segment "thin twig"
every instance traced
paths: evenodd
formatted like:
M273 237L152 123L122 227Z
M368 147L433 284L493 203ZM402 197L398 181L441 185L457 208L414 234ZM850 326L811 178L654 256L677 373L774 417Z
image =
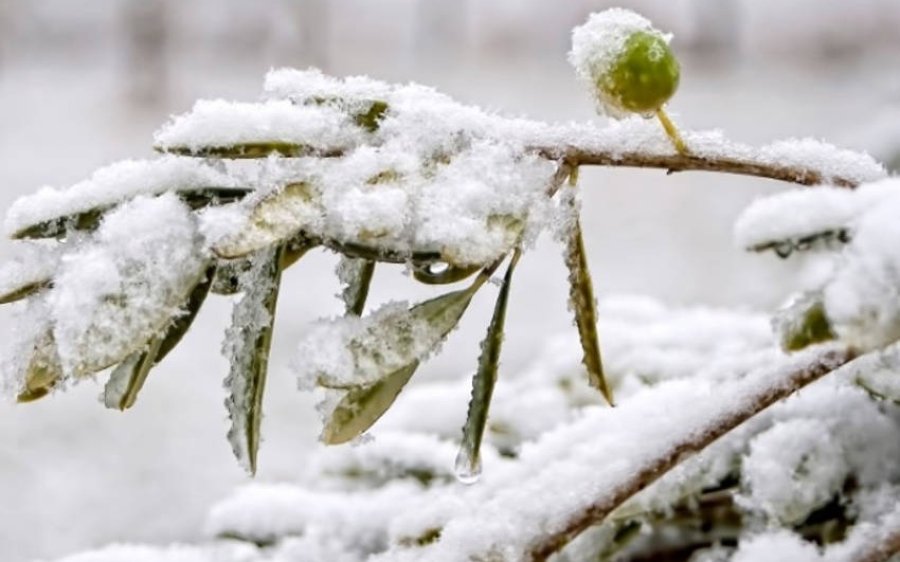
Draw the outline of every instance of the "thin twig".
M856 352L849 348L827 350L808 364L785 377L783 383L764 389L743 407L733 411L704 431L695 433L683 440L674 442L638 471L625 483L609 494L605 494L595 502L573 514L561 528L543 537L537 537L528 555L529 560L544 560L567 544L587 528L599 522L630 498L647 487L690 456L706 448L717 439L766 408L850 361L856 357ZM880 562L877 557L863 562Z
M851 562L886 562L896 554L900 553L900 525L898 525L898 518L895 517L888 520L895 525L885 529L880 529L879 536L874 540L869 542L858 552L851 558Z
M856 179L844 177L825 177L821 171L811 168L803 168L725 156L708 157L691 153L683 154L650 154L634 152L593 151L571 146L567 147L531 147L542 157L556 161L564 161L570 166L594 165L599 166L614 166L664 169L670 173L682 171L710 171L760 177L804 185L828 184L840 187L855 188L859 183Z

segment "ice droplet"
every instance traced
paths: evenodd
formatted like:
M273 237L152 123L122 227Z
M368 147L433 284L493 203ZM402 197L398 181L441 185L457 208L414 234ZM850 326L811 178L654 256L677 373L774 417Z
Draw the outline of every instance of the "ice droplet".
M464 444L458 452L455 462L455 473L457 480L463 484L470 485L475 483L479 480L482 470L481 461L480 456L473 456Z

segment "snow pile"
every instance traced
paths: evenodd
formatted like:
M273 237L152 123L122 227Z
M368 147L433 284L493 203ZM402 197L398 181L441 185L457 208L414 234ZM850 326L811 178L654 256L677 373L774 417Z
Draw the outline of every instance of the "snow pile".
M577 342L555 338L529 369L499 382L489 424L495 428L484 446L486 469L479 485L463 487L451 475L467 382L428 382L413 386L373 431L375 438L354 447L326 448L315 454L307 473L291 484L254 484L240 489L211 510L206 530L213 542L202 551L236 540L265 546L247 560L289 562L312 560L461 560L489 553L501 560L520 560L536 539L557 528L589 503L603 504L649 462L745 406L756 396L783 385L793 370L817 358L828 362L828 348L788 357L773 350L761 315L700 309L671 310L646 299L626 298L600 304L609 334L623 333L605 352L613 380L618 381L620 406L613 409L602 406L596 392L585 385ZM822 504L838 501L852 505L859 519L847 543L831 546L829 552L859 547L858 533L872 533L899 496L884 484L900 485L900 445L895 438L900 418L884 410L852 382L859 372L874 369L878 363L863 361L801 391L795 398L774 406L683 463L615 511L597 528L572 545L572 551L594 556L599 552L638 553L652 548L654 536L668 527L657 515L720 495L734 513L801 527ZM717 536L741 541L734 560L747 560L769 538L725 526ZM643 350L656 357L654 378L633 376L642 370L635 357ZM644 532L627 546L614 541L619 529L637 523ZM819 551L786 530L779 536L799 553ZM696 352L695 368L688 368L682 348ZM159 561L177 560L166 549L158 550ZM647 326L645 342L640 336L640 325ZM733 552L724 549L721 561Z
M812 247L817 240L827 240L833 259L832 274L812 292L821 303L832 328L840 338L864 349L873 349L885 346L900 339L900 266L900 255L894 242L900 234L896 217L900 209L900 180L892 178L861 186L853 191L830 188L786 192L757 201L746 210L738 221L735 229L738 242L748 249L773 248L784 257L793 251Z

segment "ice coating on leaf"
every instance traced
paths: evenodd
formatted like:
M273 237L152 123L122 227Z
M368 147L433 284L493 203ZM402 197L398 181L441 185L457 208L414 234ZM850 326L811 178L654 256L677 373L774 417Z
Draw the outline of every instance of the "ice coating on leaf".
M744 248L753 248L769 243L802 238L826 232L836 232L842 229L853 229L860 215L890 198L900 197L900 180L889 179L864 185L854 190L824 186L810 190L792 190L759 199L745 209L735 223L735 237L737 244Z
M190 112L175 117L155 134L155 146L164 151L182 149L192 152L199 152L205 148L217 148L232 147L244 144L284 143L326 152L360 143L363 131L357 127L352 127L348 115L328 106L298 106L286 100L273 100L261 103L234 102L217 99L197 101Z
M29 226L53 219L100 208L105 208L139 195L151 195L165 192L204 187L237 187L234 179L197 160L170 157L165 157L155 160L125 160L97 170L88 179L63 189L44 187L33 194L17 199L7 212L5 226L7 234L13 234Z
M175 317L205 268L203 252L193 219L187 207L172 193L156 197L138 197L108 214L92 239L64 256L48 300L54 324L53 330L65 372L72 375L86 375L110 366L144 345Z
M598 80L607 73L623 52L628 38L636 32L644 32L659 37L668 43L671 39L671 35L666 35L655 29L650 21L635 12L620 8L613 8L591 14L585 23L572 30L572 48L568 55L569 61L575 69L577 75L587 86L593 95L597 98L598 106L603 112L617 117L625 116L615 103L605 99L605 95L597 85Z

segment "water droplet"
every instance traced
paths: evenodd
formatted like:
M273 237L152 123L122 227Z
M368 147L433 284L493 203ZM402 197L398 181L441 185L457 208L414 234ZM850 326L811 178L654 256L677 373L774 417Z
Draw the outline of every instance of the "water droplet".
M482 470L480 456L472 456L464 444L460 449L456 458L455 465L455 473L457 480L463 484L470 485L475 483L479 480Z

